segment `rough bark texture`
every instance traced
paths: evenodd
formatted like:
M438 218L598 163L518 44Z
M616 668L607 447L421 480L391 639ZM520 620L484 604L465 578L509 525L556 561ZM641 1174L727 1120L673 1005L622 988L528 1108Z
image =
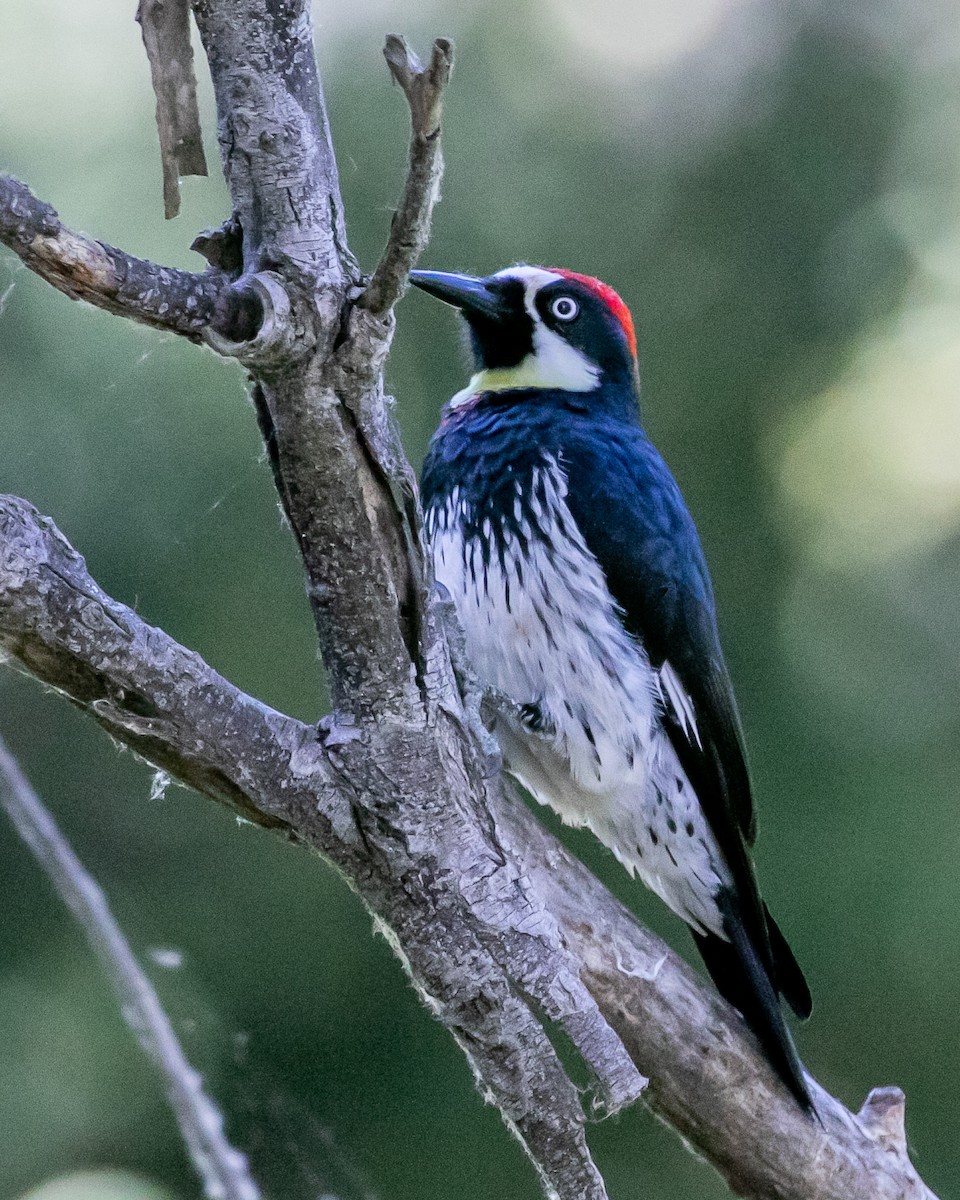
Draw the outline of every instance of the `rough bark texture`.
M544 1022L558 1023L593 1072L595 1107L613 1111L638 1097L649 1074L648 1101L745 1195L810 1200L887 1200L931 1197L909 1163L896 1123L897 1103L883 1096L859 1119L819 1092L823 1127L803 1117L768 1069L737 1014L643 928L500 785L498 758L484 731L447 608L429 586L413 479L388 416L381 373L393 331L392 308L427 231L438 188L440 98L450 67L450 44L439 41L425 70L398 38L388 42L388 61L410 104L413 124L409 178L384 255L368 291L345 242L337 174L314 61L309 5L303 0L196 0L194 10L215 85L221 150L235 212L229 228L203 241L223 291L246 298L241 321L203 326L206 341L247 365L275 478L302 556L321 648L331 681L335 710L318 731L275 712L234 688L199 659L102 593L58 531L23 500L0 499L0 645L15 663L71 697L116 737L182 781L313 848L335 863L375 914L419 991L466 1052L481 1088L525 1145L549 1197L598 1200L607 1194L586 1145L584 1108L548 1038ZM38 234L13 222L8 240L26 261ZM63 233L53 216L47 240ZM143 319L135 298L127 313Z
M226 338L234 338L262 319L255 297L244 286L232 287L230 275L218 269L199 274L162 266L136 257L64 227L53 207L35 197L26 185L9 176L0 176L0 242L14 251L30 269L72 299L83 300L113 313L159 329L169 330L199 342L203 331L213 329Z
M613 1108L635 1096L641 1080L620 1046L650 1075L646 1102L720 1170L741 1196L792 1200L934 1200L909 1163L903 1133L903 1097L894 1088L875 1093L857 1118L818 1088L822 1127L803 1116L772 1074L740 1019L713 989L631 916L578 861L572 858L524 805L497 787L496 764L471 718L457 703L417 730L385 722L380 728L324 722L321 734L240 692L199 658L104 594L60 532L24 501L4 496L0 500L0 646L12 661L88 710L104 728L179 780L314 849L336 864L377 915L419 990L470 1056L483 1088L536 1147L541 1171L561 1174L571 1186L553 1188L558 1195L601 1195L580 1153L569 1154L570 1129L579 1129L579 1104L523 997L536 998L549 1017L562 1022L606 1086L600 1103ZM439 740L453 779L438 780L422 772L418 756ZM405 811L403 793L410 770L421 779L418 810ZM450 683L443 657L426 688L437 697ZM464 802L479 785L485 806L471 811ZM559 1140L567 1149L544 1153Z

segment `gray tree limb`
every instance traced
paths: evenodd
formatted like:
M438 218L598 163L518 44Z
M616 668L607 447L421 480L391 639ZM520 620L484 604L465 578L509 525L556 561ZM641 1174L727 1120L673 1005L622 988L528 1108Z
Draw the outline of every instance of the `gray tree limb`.
M499 1105L513 1094L510 1111L530 1137L520 1100L526 1093L523 1056L544 1049L516 993L547 996L549 1015L565 1023L584 1053L583 1022L601 1044L586 1052L606 1081L610 1108L636 1095L640 1081L617 1053L620 1043L651 1078L644 1099L722 1173L736 1193L762 1200L934 1200L908 1159L903 1129L903 1096L894 1088L873 1092L857 1118L813 1084L823 1127L805 1118L769 1069L748 1029L711 987L629 914L517 799L492 786L491 761L473 765L486 782L487 811L474 823L457 798L423 790L421 819L404 813L395 778L403 779L407 739L419 750L425 731L367 730L324 722L322 742L314 728L284 716L236 689L200 659L101 591L59 531L23 500L0 496L0 647L14 663L80 705L115 737L182 782L319 852L337 865L379 918L417 986L487 1077L493 1076ZM554 1105L548 1116L578 1123L556 1072L528 1099ZM569 977L571 965L621 1042L611 1044ZM582 1158L562 1195L601 1195L581 1182ZM482 1004L510 1008L494 1030ZM470 735L452 716L445 729L458 743ZM544 946L554 943L564 952L551 963ZM547 1165L566 1171L553 1154Z
M604 1197L603 1184L587 1152L581 1103L531 1005L535 1005L563 1027L596 1076L598 1103L613 1111L637 1096L643 1081L580 980L577 967L520 866L466 781L486 795L497 787L485 761L473 761L473 743L455 716L438 708L412 725L393 721L375 727L326 721L319 741L316 728L284 717L235 689L194 655L102 593L63 536L24 501L0 498L0 648L25 669L83 706L113 736L180 780L319 851L339 868L373 911L423 997L468 1053L484 1090L516 1130L554 1196ZM431 694L457 701L452 679L438 658L428 686ZM79 651L62 658L64 646Z
M319 732L267 709L216 675L202 661L102 593L60 534L21 500L0 502L0 644L17 663L81 704L118 738L173 775L319 851L339 868L381 923L417 988L466 1051L483 1093L495 1102L535 1163L547 1195L572 1200L601 1200L606 1191L586 1146L584 1109L547 1036L545 1020L560 1024L593 1072L597 1104L610 1111L638 1096L648 1073L650 1103L747 1195L795 1200L930 1198L895 1138L877 1133L873 1104L862 1122L824 1095L822 1128L805 1119L774 1079L737 1014L624 911L499 784L499 763L453 669L445 609L429 585L414 484L383 398L382 367L393 332L392 303L423 239L435 189L439 147L426 173L411 162L412 191L397 220L415 232L388 243L386 285L371 307L345 238L338 180L313 52L307 0L195 0L194 9L217 96L219 140L236 220L241 274L230 286L255 299L240 337L207 326L205 340L247 365L280 494L299 546L335 708ZM439 112L435 95L423 112Z
M245 336L250 324L262 318L256 301L247 290L232 285L230 277L221 271L195 273L162 266L131 255L65 227L53 207L37 198L23 182L0 174L0 244L6 245L35 273L72 299L83 300L107 311L162 330L178 333L194 341L200 341L202 332L210 327L225 337Z
M189 1062L152 985L140 967L97 882L84 867L0 737L0 804L23 840L81 926L114 991L125 1019L164 1080L171 1108L192 1161L209 1197L220 1197L224 1200L260 1200L260 1193L249 1172L246 1159L226 1138L222 1113L204 1089L202 1078Z

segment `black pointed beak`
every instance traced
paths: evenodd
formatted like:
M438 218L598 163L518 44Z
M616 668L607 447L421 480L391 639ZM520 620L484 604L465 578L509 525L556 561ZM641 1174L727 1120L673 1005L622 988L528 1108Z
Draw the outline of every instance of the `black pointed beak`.
M451 273L415 270L410 273L410 281L416 286L446 303L459 309L467 316L475 314L497 321L504 316L503 300L484 280L468 276Z

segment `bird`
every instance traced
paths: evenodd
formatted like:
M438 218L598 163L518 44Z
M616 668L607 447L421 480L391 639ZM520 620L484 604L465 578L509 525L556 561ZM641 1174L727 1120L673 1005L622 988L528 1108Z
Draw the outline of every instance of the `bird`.
M770 1065L803 1110L816 1116L809 1084L782 1011L782 1000L803 1020L812 1009L811 993L795 957L760 895L751 853L757 829L741 722L719 638L713 588L698 534L675 479L642 426L636 333L629 309L616 291L596 278L566 270L519 264L486 277L424 270L410 272L413 285L456 309L464 319L475 371L445 406L422 469L421 497L435 580L448 592L463 630L466 659L479 684L498 699L492 727L506 769L539 803L551 807L567 825L586 827L687 924L716 987L751 1027Z

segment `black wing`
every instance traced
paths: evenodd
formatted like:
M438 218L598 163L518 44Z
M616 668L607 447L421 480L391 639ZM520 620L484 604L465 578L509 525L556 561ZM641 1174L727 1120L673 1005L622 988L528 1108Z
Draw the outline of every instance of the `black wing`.
M603 569L627 629L640 641L664 681L663 724L734 877L734 895L727 898L731 942L698 938L704 958L719 987L755 1027L760 1015L751 1012L743 990L755 991L757 970L765 977L766 989L782 994L800 1018L808 1016L812 1007L809 990L794 956L761 899L749 853L756 830L750 782L739 715L719 642L712 589L697 532L669 469L642 431L619 425L603 439L574 433L563 455L569 486L567 502L588 546ZM735 952L735 926L740 924L751 949L752 967L739 951L739 982L729 957Z
M565 448L563 465L568 477L567 503L591 551L599 561L628 630L641 642L654 668L668 664L690 702L699 741L666 695L665 715L680 756L735 876L744 865L751 890L755 890L746 850L755 837L755 821L739 717L719 643L711 585L696 530L666 464L641 430L621 427L608 439L582 437Z

